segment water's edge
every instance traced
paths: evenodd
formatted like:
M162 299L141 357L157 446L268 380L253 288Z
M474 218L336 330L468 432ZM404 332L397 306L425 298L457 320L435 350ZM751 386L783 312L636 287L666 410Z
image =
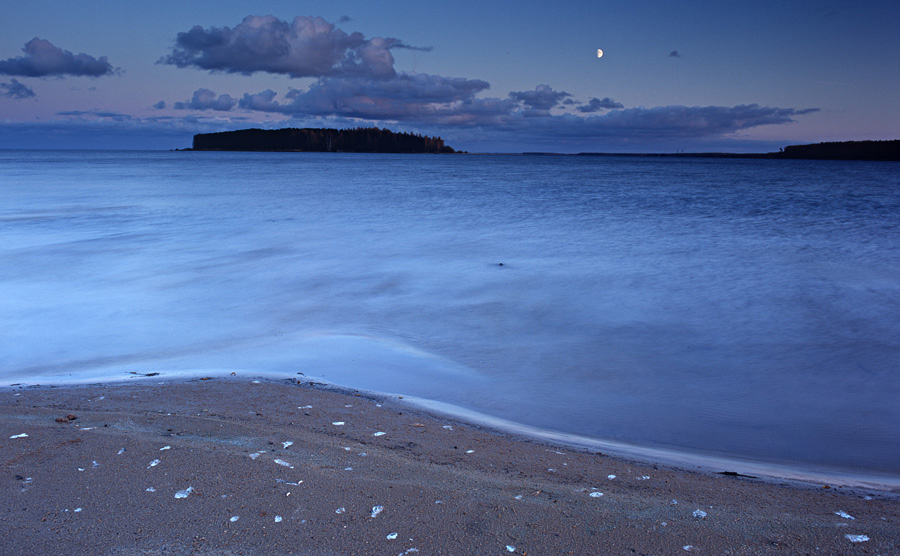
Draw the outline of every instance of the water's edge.
M153 376L110 377L100 380L66 380L53 382L4 384L0 385L0 392L45 388L50 389L134 384L135 380L159 385L180 384L205 379L225 379L242 382L259 381L282 383L352 395L358 395L414 409L430 416L450 420L472 426L514 439L534 442L631 461L689 472L737 476L746 479L798 488L840 488L843 494L874 495L884 498L900 500L900 477L801 467L769 462L752 461L676 450L655 448L555 431L522 424L451 404L408 395L401 392L385 392L357 388L332 382L326 379L298 373L256 373L233 378L233 371L198 371L194 372L179 372L177 376L168 376L164 373L149 373Z

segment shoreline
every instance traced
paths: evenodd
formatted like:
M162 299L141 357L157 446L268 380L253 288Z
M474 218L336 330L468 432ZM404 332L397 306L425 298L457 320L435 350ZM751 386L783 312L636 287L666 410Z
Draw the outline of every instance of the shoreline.
M414 396L356 388L331 382L323 378L298 373L301 378L278 373L244 373L240 378L232 371L193 371L171 376L157 372L147 374L135 373L126 377L96 377L91 380L58 381L41 384L19 383L0 386L0 392L21 390L118 386L144 384L176 385L201 380L216 380L289 384L346 395L365 396L371 399L391 400L408 409L417 411L433 418L448 420L477 428L518 441L542 443L570 450L597 453L632 462L706 474L740 476L775 484L789 484L799 488L838 487L862 493L878 493L900 499L900 477L882 473L863 473L825 467L814 467L736 458L719 454L631 444L627 442L601 439L526 425L455 405Z
M707 553L764 554L819 550L823 553L845 553L860 549L891 553L900 545L900 501L894 494L797 484L679 469L522 438L411 406L407 399L303 382L236 378L185 379L0 390L0 447L4 471L2 517L7 534L0 542L0 553L29 545L33 553L108 554L327 554L604 553Z

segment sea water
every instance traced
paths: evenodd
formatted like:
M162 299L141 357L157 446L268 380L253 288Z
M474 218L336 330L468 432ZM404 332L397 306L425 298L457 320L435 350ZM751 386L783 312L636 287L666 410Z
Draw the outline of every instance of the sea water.
M154 373L167 377L220 373L319 377L346 386L434 400L541 429L646 447L856 473L900 475L900 174L894 163L628 157L156 152L0 151L0 384L44 384L119 379Z

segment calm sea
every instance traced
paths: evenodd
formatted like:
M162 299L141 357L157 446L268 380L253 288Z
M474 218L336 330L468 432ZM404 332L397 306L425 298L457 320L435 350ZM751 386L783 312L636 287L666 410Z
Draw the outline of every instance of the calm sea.
M77 382L127 378L141 374L252 373L317 377L343 385L440 401L542 429L655 448L857 473L900 475L900 169L892 163L544 156L464 156L262 153L0 151L0 384Z

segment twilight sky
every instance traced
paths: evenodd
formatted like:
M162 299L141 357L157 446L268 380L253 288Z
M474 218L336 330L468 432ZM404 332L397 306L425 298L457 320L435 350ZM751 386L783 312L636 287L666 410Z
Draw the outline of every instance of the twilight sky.
M650 152L699 151L766 152L790 144L825 141L900 138L900 2L879 0L848 2L789 0L745 2L648 0L631 2L581 1L382 1L209 0L143 2L46 0L6 1L0 21L0 148L83 148L166 149L190 147L193 133L249 128L377 126L443 137L452 147L477 152Z

